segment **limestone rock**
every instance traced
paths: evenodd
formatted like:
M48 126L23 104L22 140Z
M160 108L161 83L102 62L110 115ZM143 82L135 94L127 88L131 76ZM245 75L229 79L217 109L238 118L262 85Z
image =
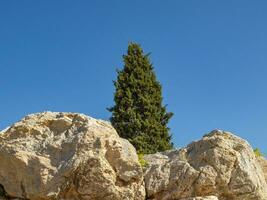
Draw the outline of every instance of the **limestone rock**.
M4 188L9 197L15 198L35 200L50 200L54 199L67 200L143 200L145 196L142 171L135 149L127 140L120 138L109 122L94 119L81 114L67 113L44 112L27 116L7 129L3 130L0 135L0 183Z
M195 197L189 198L179 199L182 200L217 200L219 199L215 196L208 196L204 197Z
M263 157L258 157L258 160L262 168L263 172L264 173L266 182L267 182L267 160Z
M201 199L201 197L213 195L213 197L207 197L212 199L229 200L267 200L267 187L262 170L258 163L251 146L244 140L228 132L216 130L204 136L200 141L191 143L185 148L177 150L149 155L144 157L148 164L145 170L145 182L148 199L153 200L162 200Z

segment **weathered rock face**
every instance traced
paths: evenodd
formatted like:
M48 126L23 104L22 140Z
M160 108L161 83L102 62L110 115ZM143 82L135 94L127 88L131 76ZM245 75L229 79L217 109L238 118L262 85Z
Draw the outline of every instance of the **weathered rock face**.
M267 160L263 157L259 157L258 160L262 168L263 172L264 173L266 182L267 182Z
M247 142L230 133L216 130L205 136L200 140L192 143L183 149L164 152L144 156L148 164L145 168L144 175L134 148L127 140L120 138L109 122L94 119L81 114L44 112L27 116L19 122L8 128L0 133L0 197L3 192L3 186L9 198L15 199L42 200L144 200L146 197L151 200L267 200L267 187L263 172L267 172L267 161L262 158L256 158L252 149Z
M148 165L145 172L145 182L148 199L159 200L175 200L188 199L186 200L200 199L205 196L214 195L213 197L206 197L210 199L231 200L267 200L267 187L261 167L259 165L252 149L248 143L240 138L229 133L216 130L205 136L199 141L191 143L185 148L168 152L154 154L145 156Z
M179 199L182 200L217 200L219 199L215 196L208 196L204 197L195 197L189 198Z
M145 194L142 171L135 149L128 141L119 137L116 132L109 123L91 118L82 114L46 112L27 116L19 122L0 133L0 183L10 197L34 200L62 199L67 200L141 200L145 198Z

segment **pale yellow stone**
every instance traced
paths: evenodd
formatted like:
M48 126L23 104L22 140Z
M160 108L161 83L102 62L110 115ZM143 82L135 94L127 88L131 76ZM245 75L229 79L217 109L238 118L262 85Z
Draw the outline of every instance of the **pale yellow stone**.
M206 196L214 196L210 199L231 200L267 200L267 187L262 170L258 162L250 145L244 140L228 132L216 130L204 136L200 141L193 142L183 149L149 155L144 157L148 164L145 170L145 182L147 194L150 200L172 200L189 199L196 200Z
M3 130L0 134L0 184L3 185L6 191L9 196L23 199L38 200L136 200L143 200L145 196L142 171L135 149L127 140L120 138L110 123L101 120L97 120L81 114L68 113L45 112L27 116L7 129Z
M262 168L263 172L264 173L266 182L267 182L267 160L263 157L258 157L258 160Z

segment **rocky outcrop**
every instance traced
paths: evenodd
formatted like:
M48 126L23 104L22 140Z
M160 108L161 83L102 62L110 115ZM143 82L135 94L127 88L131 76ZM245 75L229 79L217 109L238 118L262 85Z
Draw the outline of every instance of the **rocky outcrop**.
M145 196L142 171L135 149L127 140L120 138L114 129L109 123L91 118L82 114L46 112L27 116L19 122L15 124L0 133L0 183L4 188L9 197L34 200L50 200L54 199L75 200L143 200Z
M145 156L142 162L146 166L143 170L138 161L138 157L134 148L127 140L120 138L110 123L92 118L81 114L69 113L44 112L30 115L6 129L0 132L0 196L7 196L7 199L22 200L140 200L146 199L151 200L267 200L267 188L263 173L267 166L266 160L262 158L256 158L252 149L248 143L240 138L230 133L217 130L205 135L201 140L191 143L185 148Z
M265 178L265 179L267 183L267 160L263 157L258 157L258 160L262 168Z
M216 130L206 135L201 140L192 143L183 149L149 155L144 157L147 163L145 174L145 182L148 199L155 200L200 199L204 196L214 195L210 199L231 200L267 200L267 187L261 167L259 165L252 149L248 143L240 138L230 133Z

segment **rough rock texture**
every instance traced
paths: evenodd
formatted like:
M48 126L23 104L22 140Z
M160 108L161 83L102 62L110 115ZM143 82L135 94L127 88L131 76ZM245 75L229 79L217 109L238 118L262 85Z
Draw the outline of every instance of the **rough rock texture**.
M217 200L219 199L215 196L208 196L204 197L195 197L189 198L179 199L182 200Z
M217 197L221 200L267 200L267 187L261 167L259 165L252 149L248 143L240 138L227 132L216 130L204 136L200 141L191 143L185 148L178 150L148 155L144 157L147 162L145 174L145 182L148 199L156 200L174 200L189 199L192 197L200 197L212 195ZM200 199L198 198L191 198L192 199ZM214 199L216 197L209 197Z
M204 136L201 140L189 144L186 148L144 156L146 163L144 178L146 186L144 186L143 173L135 149L127 140L120 138L116 132L108 122L97 120L81 114L44 112L27 116L19 122L0 132L0 197L3 192L3 186L9 198L19 200L23 199L32 200L145 200L145 190L149 200L267 200L267 187L263 172L267 173L267 161L263 158L256 158L252 149L248 143L240 138L227 132L216 130Z
M258 157L258 160L262 168L263 172L264 173L266 182L267 182L267 160L263 157Z
M142 171L135 149L128 141L119 137L116 132L109 123L91 118L82 114L45 112L27 116L19 122L1 132L0 137L0 183L10 197L34 200L46 200L50 199L73 200L141 200L145 198L145 194Z

